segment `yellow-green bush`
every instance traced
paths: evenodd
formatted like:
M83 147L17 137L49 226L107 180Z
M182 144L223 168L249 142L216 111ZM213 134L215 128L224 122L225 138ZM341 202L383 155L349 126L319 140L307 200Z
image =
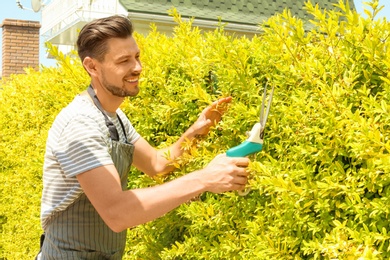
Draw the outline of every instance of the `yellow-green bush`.
M39 250L39 237L42 232L39 220L40 208L40 200L42 188L42 178L43 158L47 133L55 117L59 112L73 97L77 93L84 88L88 82L88 78L80 68L80 65L72 65L73 61L58 53L53 49L53 53L59 58L58 68L43 68L41 72L26 69L26 75L14 75L2 82L0 88L0 150L1 172L0 177L1 197L0 220L1 226L0 259L33 259Z
M273 17L261 25L263 33L251 39L228 36L221 28L213 32L203 33L173 14L178 23L173 37L167 37L158 33L155 27L146 37L136 35L141 50L144 69L140 95L126 101L122 107L140 133L153 145L162 147L170 144L191 124L206 105L220 96L233 95L233 101L222 123L178 161L176 171L170 176L150 179L133 169L129 178L129 188L155 185L204 166L216 155L241 142L246 138L245 134L257 120L263 87L267 83L276 86L273 104L265 135L265 146L262 152L251 157L252 191L244 198L232 192L218 195L205 193L155 221L137 227L129 231L125 259L359 259L388 259L390 255L389 225L390 173L390 143L388 137L390 122L390 72L389 45L390 25L385 19L373 19L378 10L375 1L370 4L374 9L366 19L351 11L340 1L337 11L322 11L310 4L306 6L312 17L310 30L306 31L303 22L293 17L287 12ZM1 259L31 259L37 251L40 232L39 213L43 153L48 129L56 114L80 91L86 88L89 80L77 60L54 53L59 62L57 68L42 68L41 72L28 71L26 75L13 76L2 83L0 92L1 166Z

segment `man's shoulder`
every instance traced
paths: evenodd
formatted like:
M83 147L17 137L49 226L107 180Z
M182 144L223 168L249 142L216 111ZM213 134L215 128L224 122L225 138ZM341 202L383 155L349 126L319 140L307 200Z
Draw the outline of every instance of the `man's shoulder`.
M85 119L89 118L95 120L101 120L102 116L100 111L92 104L88 98L89 97L79 95L74 98L72 102L71 102L64 108L63 108L57 116L57 119L66 120L64 121L70 120L74 120L80 118L85 118Z
M62 109L56 117L51 127L51 132L53 132L54 136L60 136L66 131L70 130L76 134L85 131L82 129L95 129L99 131L104 131L105 125L104 117L100 111L92 104L94 103L89 103L88 97L83 96L76 96L73 101L69 103L66 107Z

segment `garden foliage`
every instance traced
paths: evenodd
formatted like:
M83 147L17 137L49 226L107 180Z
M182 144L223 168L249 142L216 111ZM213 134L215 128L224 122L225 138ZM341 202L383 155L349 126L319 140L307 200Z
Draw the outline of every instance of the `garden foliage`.
M165 182L204 166L216 155L245 140L245 134L258 120L263 88L266 84L275 86L274 98L265 134L265 142L263 151L251 157L250 171L252 191L244 198L233 192L222 194L205 193L156 220L129 230L125 259L388 259L390 255L390 225L389 221L390 187L390 143L388 134L390 125L390 50L389 45L390 25L384 18L374 18L380 10L376 0L368 4L367 18L360 16L340 1L335 11L322 10L307 2L306 8L311 18L307 23L294 17L287 11L272 17L259 26L260 33L252 39L235 37L224 32L223 23L216 31L204 32L192 26L191 21L183 21L173 9L171 14L178 23L171 37L163 35L153 26L147 36L135 35L142 53L143 76L140 95L125 101L122 107L138 131L155 147L164 147L175 141L194 121L202 109L215 99L224 96L232 96L233 100L221 123L205 138L187 147L188 152L175 162L176 170L172 175L150 179L133 168L129 178L129 188L145 187ZM1 114L0 121L1 199L0 220L1 226L0 259L31 259L38 250L40 230L39 218L43 154L48 130L55 116L74 96L88 86L88 78L77 59L64 56L49 45L51 51L59 60L56 68L42 68L40 72L27 70L27 75L17 75L3 81L0 91Z

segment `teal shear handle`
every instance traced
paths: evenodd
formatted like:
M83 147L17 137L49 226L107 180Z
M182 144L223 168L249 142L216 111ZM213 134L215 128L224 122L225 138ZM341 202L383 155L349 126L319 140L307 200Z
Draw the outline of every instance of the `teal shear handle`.
M261 151L263 146L263 141L260 137L260 134L262 130L262 127L260 123L256 123L253 127L247 140L242 143L239 145L229 149L225 154L229 157L244 157Z
M229 157L243 157L253 154L262 150L263 144L258 143L250 142L246 140L247 141L245 141L239 145L232 148L227 151L226 154Z
M247 140L242 143L239 145L229 149L225 154L229 157L244 157L253 154L262 150L263 145L263 141L260 136L260 134L262 131L262 127L260 123L256 123L253 127ZM246 196L251 190L250 186L246 188L246 189L242 191L238 191L239 196Z

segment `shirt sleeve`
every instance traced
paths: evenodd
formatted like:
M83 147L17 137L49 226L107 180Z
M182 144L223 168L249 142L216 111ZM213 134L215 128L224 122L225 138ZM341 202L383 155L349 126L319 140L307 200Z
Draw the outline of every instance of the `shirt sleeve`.
M54 153L64 173L67 178L73 177L79 174L97 167L105 165L113 164L110 154L110 149L111 145L108 130L106 131L95 121L91 117L80 115L69 121L59 137L57 149Z

